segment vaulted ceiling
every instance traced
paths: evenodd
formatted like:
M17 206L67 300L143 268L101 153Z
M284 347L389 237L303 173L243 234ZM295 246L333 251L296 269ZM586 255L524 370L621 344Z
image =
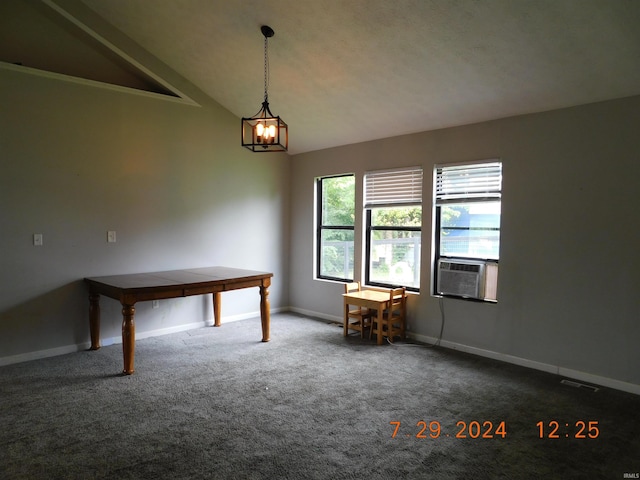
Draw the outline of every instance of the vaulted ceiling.
M276 30L269 42L270 73L269 98L273 113L281 116L290 125L290 153L298 153L375 139L640 94L640 0L192 0L46 0L52 4L82 3L238 117L256 114L263 99L263 38L259 26L266 24Z

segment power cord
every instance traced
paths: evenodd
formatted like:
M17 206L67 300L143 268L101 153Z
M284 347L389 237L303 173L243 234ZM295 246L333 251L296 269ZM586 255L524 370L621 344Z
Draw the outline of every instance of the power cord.
M445 297L439 296L439 304L441 315L441 327L438 338L435 343L431 344L422 344L424 343L417 344L409 343L397 344L392 341L387 337L385 337L389 344L398 347L415 347L432 348L440 345L442 338L444 329L445 321L444 298Z

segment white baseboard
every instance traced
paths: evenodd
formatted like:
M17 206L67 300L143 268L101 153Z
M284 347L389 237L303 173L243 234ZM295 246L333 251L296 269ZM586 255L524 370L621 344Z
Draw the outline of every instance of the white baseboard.
M70 345L43 350L28 352L21 354L3 357L0 357L0 366L2 366L50 357L72 353L88 349L90 346L90 342L82 344Z
M630 383L558 366L510 355L448 341L442 339L440 346L529 368L546 372L592 384L640 395L640 385ZM18 363L61 355L86 350L90 347L90 341L80 344L70 345L4 357L0 357L0 366ZM144 332L136 332L136 339L142 339L190 330L213 325L213 319ZM295 313L320 319L342 323L342 317L307 310L294 307L282 307L271 309L272 314L289 311ZM261 312L252 312L248 313L222 317L221 324L259 317ZM414 333L409 331L407 335L410 339L427 344L434 344L437 340L436 338ZM101 339L101 346L123 343L121 336Z
M200 322L196 322L159 329L135 333L135 339L138 340L170 334L174 333L201 328L209 325L213 325L213 321L204 321ZM107 346L115 344L122 344L122 337L120 336L101 338L101 346Z
M87 350L91 345L90 341L77 344L69 345L4 357L0 357L0 366L2 366L51 357ZM186 324L148 331L136 332L136 340L170 334L199 328L213 325L213 318L205 321ZM260 317L260 311L241 314L228 316L223 316L221 320L222 325L236 321ZM122 343L122 336L106 337L100 339L100 343L103 347ZM270 309L272 314L289 310L287 307Z
M343 323L343 318L340 316L336 316L324 314L295 307L288 307L288 311L311 317L318 318L325 320L334 321L339 323Z
M524 358L478 348L444 340L441 340L440 346L454 350L458 350L464 352L513 364L546 372L591 384L605 387L640 395L640 385L634 384L613 379L575 370L556 365L548 364ZM433 344L438 340L436 338L409 332L408 337L422 343Z
M476 355L546 372L592 384L640 395L640 385L630 383L558 366L523 358L448 341L442 339L440 346L454 350L457 350ZM342 323L344 318L301 309L290 306L289 311L304 315ZM407 332L408 337L419 342L432 345L438 340L435 338L418 334L411 332Z

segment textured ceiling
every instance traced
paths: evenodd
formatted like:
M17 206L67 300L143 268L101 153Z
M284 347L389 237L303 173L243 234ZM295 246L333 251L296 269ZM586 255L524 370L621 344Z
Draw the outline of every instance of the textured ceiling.
M269 98L273 113L282 117L290 126L290 154L298 153L357 142L640 94L640 1L636 0L145 0L114 1L82 0L83 3L237 116L251 116L259 110L263 95L263 41L260 26L267 23L276 31L269 41L270 73Z

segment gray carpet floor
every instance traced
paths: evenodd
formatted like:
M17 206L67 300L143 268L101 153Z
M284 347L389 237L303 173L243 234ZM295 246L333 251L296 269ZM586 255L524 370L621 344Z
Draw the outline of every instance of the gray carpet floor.
M557 376L445 349L403 345L377 345L356 335L344 337L338 325L293 314L272 315L271 342L262 344L259 318L141 340L136 343L136 374L123 377L121 345L0 367L0 478L5 479L129 479L396 479L619 479L640 472L640 397L605 388L596 391L564 385ZM544 422L546 437L552 420L559 421L558 438L539 438L539 422ZM586 438L574 438L584 421Z

